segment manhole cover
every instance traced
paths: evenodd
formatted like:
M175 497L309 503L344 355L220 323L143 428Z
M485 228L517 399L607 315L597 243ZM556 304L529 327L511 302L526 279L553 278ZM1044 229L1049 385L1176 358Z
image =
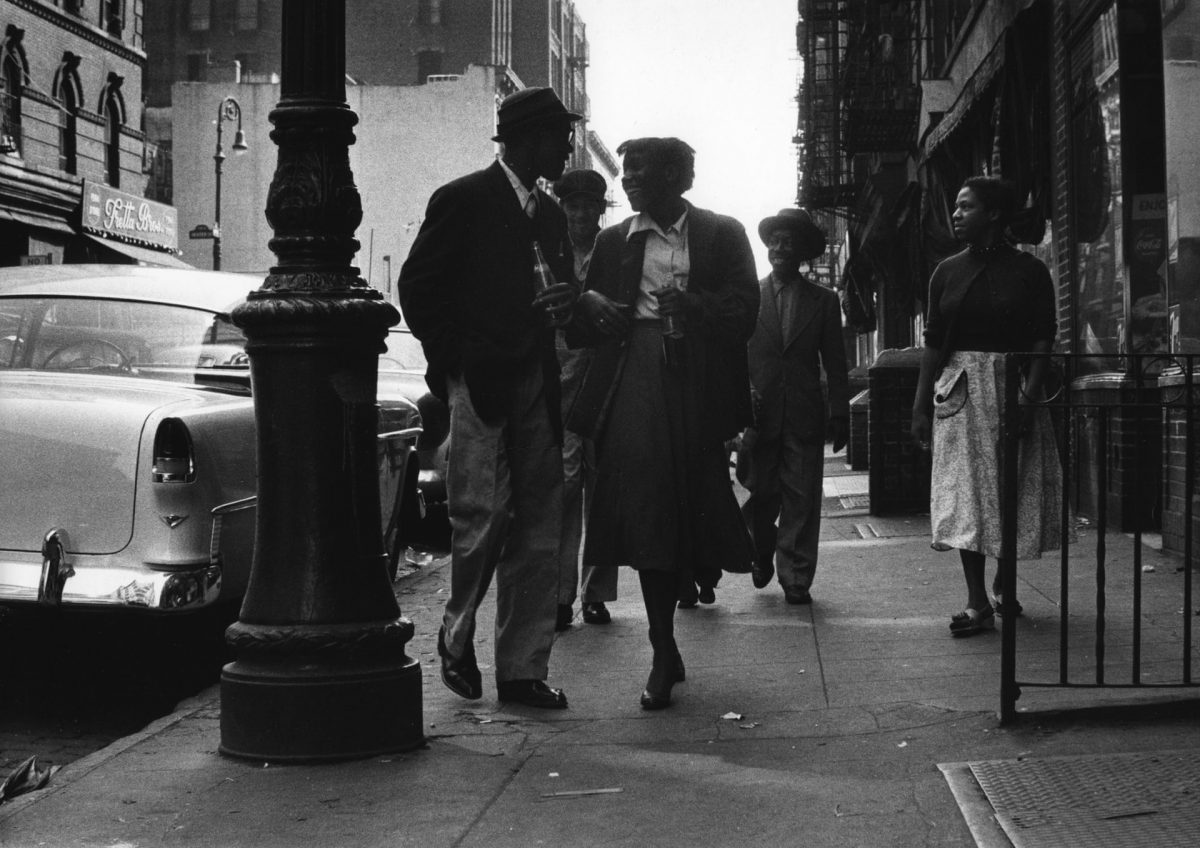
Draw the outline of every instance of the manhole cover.
M995 812L996 818L1016 848L1093 848L1097 847L1166 848L1193 846L1200 831L1200 750L977 762L967 763Z

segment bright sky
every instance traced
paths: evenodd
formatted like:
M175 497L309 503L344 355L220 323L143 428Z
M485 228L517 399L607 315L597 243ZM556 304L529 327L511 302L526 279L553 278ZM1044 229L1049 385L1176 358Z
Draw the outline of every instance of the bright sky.
M797 125L796 82L799 65L795 45L796 0L577 0L575 6L586 25L591 51L587 82L591 106L591 126L613 152L624 139L643 136L678 136L697 150L695 187L685 196L696 205L734 216L743 223L752 241L762 276L770 270L755 228L762 218L796 202L796 152L791 140ZM617 220L629 213L618 185L615 194L618 201Z

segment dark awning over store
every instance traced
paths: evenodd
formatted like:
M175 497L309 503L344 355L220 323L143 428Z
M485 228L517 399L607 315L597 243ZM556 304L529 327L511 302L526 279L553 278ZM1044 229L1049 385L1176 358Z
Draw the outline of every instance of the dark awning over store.
M9 221L31 227L72 235L76 235L76 229L63 219L28 211L0 208L0 221Z
M140 264L177 268L190 269L194 267L178 258L172 254L161 250L152 249L111 239L107 239L84 233L88 238L101 245L135 260Z

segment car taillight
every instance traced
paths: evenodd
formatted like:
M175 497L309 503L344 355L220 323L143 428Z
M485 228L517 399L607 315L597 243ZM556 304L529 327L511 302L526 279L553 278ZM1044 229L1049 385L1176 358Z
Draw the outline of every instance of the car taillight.
M155 436L153 457L152 480L157 483L185 483L194 481L195 472L192 441L186 426L179 419L169 418L161 421Z

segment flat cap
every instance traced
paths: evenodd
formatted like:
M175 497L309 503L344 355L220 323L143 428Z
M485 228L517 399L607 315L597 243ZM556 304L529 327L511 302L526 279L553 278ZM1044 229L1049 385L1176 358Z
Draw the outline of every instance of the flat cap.
M601 174L591 169L575 169L567 172L553 184L553 192L560 201L564 201L573 196L582 195L605 204L608 186L607 182Z

